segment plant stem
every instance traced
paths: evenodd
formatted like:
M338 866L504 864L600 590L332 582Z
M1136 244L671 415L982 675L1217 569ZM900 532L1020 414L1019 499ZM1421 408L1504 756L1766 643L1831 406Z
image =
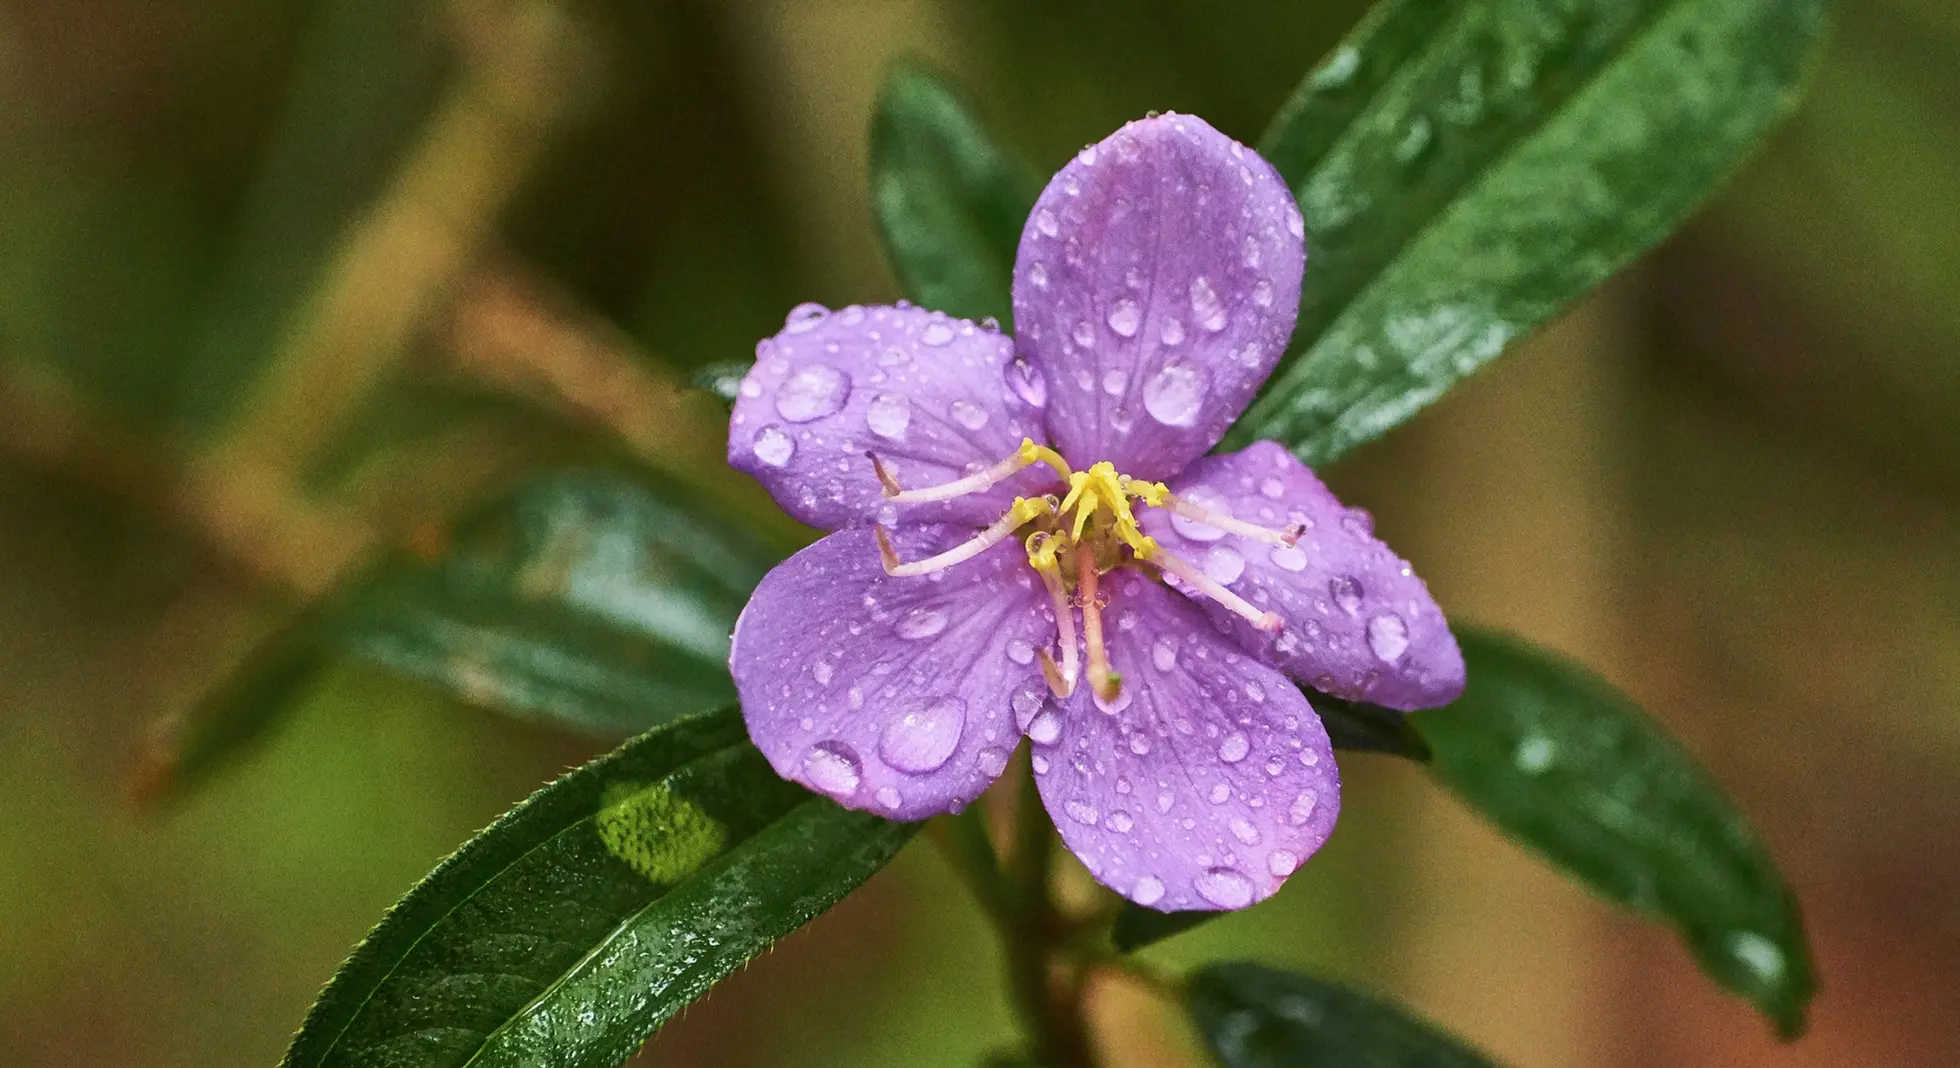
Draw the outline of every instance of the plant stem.
M1011 997L1027 1034L1033 1060L1047 1068L1094 1068L1096 1063L1082 1011L1086 972L1067 944L1068 922L1052 896L1053 832L1030 770L1023 770L1023 788L1015 813L1015 846L1008 875L1016 895L1015 923L1003 927L1003 944Z

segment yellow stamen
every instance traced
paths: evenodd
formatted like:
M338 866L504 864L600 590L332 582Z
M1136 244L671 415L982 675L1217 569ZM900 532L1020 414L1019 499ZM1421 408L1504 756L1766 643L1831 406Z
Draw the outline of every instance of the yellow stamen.
M1082 602L1083 626L1087 655L1087 675L1094 693L1105 702L1113 702L1120 692L1120 676L1111 671L1103 637L1099 599L1099 572L1089 554L1083 553L1078 555L1079 577L1078 588Z

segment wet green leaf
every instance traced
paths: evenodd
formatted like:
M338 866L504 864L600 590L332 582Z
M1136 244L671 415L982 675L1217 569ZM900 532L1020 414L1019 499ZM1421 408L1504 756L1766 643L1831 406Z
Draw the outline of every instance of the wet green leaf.
M1492 1068L1493 1062L1463 1043L1412 1016L1393 1003L1334 982L1241 962L1209 965L1189 977L1186 1007L1207 1045L1226 1068Z
M938 76L914 65L899 65L890 72L878 102L870 137L871 205L891 263L907 296L921 305L975 320L991 316L1007 328L1011 324L1010 279L1021 231L1036 195L1035 185L1017 162L997 147L962 96Z
M1221 916L1221 912L1196 910L1191 911L1163 912L1125 902L1118 914L1111 930L1111 942L1119 952L1132 952L1189 930Z
M1367 703L1346 700L1318 692L1309 692L1307 697L1326 728L1333 746L1341 750L1383 753L1421 762L1430 760L1430 752L1420 733L1410 724L1407 713Z
M1284 441L1311 464L1325 463L1397 425L1679 226L1793 105L1825 28L1828 0L1580 0L1555 4L1495 0L1388 0L1308 76L1261 140L1260 149L1293 186L1306 221L1309 262L1293 349L1263 394L1226 440L1229 448L1263 437Z
M728 636L749 592L775 559L731 528L621 477L593 472L568 472L542 477L463 529L454 548L432 563L397 562L350 592L331 619L335 640L359 657L444 688L468 700L525 716L540 717L600 734L624 735L731 701L735 695L727 670Z
M1438 778L1512 837L1536 850L1608 898L1675 925L1703 968L1723 986L1754 1001L1787 1038L1801 1032L1815 982L1794 895L1734 805L1663 728L1607 683L1576 665L1493 632L1457 628L1468 667L1468 689L1453 705L1410 715L1435 755L1431 767Z
M694 373L690 379L691 384L710 393L729 407L733 407L741 381L755 364L752 360L718 362L704 367Z
M780 779L748 741L737 709L671 722L539 791L453 855L407 895L355 950L314 1005L283 1063L288 1068L389 1065L424 1068L550 1065L609 1068L625 1060L661 1024L717 981L843 897L886 863L915 829L844 809Z

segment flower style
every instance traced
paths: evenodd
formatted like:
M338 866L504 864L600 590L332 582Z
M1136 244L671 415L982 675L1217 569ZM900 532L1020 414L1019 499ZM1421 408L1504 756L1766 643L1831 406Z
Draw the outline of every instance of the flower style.
M780 774L857 808L908 821L962 808L1001 775L1021 734L1029 736L1039 791L1066 844L1100 881L1138 904L1163 910L1240 908L1269 895L1333 830L1340 786L1327 734L1293 678L1328 693L1408 710L1445 703L1462 691L1464 664L1442 614L1407 564L1373 536L1367 513L1343 507L1311 471L1273 442L1207 457L1283 353L1294 323L1305 260L1302 219L1283 180L1256 154L1189 115L1138 120L1082 152L1048 183L1024 230L1012 282L1017 335L914 307L797 308L742 382L731 420L729 462L756 477L792 516L833 532L773 570L758 587L736 626L730 662L752 738Z

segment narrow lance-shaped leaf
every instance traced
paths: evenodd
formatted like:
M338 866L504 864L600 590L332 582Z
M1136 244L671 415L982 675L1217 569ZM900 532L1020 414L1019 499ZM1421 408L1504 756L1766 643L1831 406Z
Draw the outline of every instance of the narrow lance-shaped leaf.
M563 1068L611 1068L628 1058L658 1026L728 973L833 904L887 862L915 829L844 809L781 780L747 741L739 712L730 710L669 724L545 787L466 845L406 896L356 949L321 995L283 1061L285 1068L392 1065L438 1068L551 1065Z
M1392 1003L1338 983L1242 962L1209 965L1189 977L1186 1007L1210 1050L1226 1068L1493 1068L1493 1063L1474 1049L1412 1016Z
M1814 985L1809 952L1793 894L1737 810L1690 757L1659 725L1604 681L1583 669L1492 632L1460 627L1457 632L1469 670L1467 692L1451 706L1410 715L1433 752L1432 770L1443 783L1514 838L1541 853L1605 896L1675 925L1704 969L1724 986L1754 1001L1787 1037L1800 1033Z
M907 296L921 305L966 318L993 318L1010 327L1010 277L1022 230L1036 193L1032 182L1017 161L999 149L959 94L941 79L918 66L899 65L889 74L878 102L870 140L871 199L874 214L891 263Z
M443 687L469 700L523 715L543 717L599 734L624 735L726 703L735 697L727 671L728 635L749 592L774 559L732 528L615 475L575 471L543 476L464 528L455 547L433 563L405 562L385 569L347 595L331 623L339 644L361 658Z
M1403 421L1680 225L1794 103L1827 22L1827 0L1582 0L1553 4L1492 0L1388 0L1308 77L1259 144L1296 192L1306 223L1309 258L1293 352L1227 440L1228 448L1266 437L1285 442L1311 464L1323 464Z

